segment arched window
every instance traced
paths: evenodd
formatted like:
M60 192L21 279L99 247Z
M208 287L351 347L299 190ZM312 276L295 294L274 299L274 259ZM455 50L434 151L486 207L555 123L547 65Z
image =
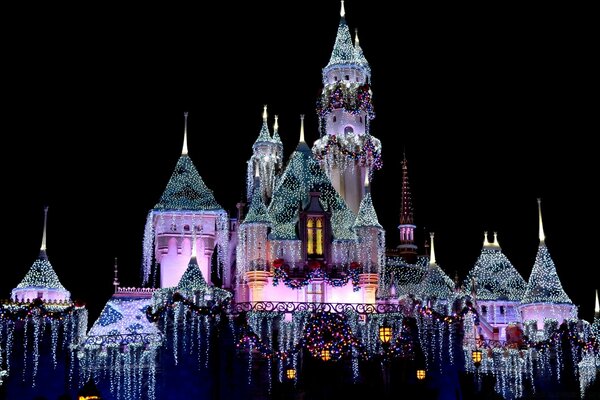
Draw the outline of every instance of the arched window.
M355 133L354 132L353 127L351 126L346 126L344 129L344 133L347 134Z
M324 221L322 216L317 217L309 217L307 220L307 256L323 256L324 252Z

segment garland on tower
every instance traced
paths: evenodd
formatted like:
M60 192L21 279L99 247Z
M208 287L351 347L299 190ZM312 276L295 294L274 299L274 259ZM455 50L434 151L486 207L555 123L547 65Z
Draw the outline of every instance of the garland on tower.
M273 285L278 286L279 282L283 281L284 285L292 289L300 289L310 284L313 280L318 279L322 280L329 285L335 287L342 287L352 281L353 291L357 291L360 290L359 281L359 268L350 268L346 276L339 278L333 278L319 267L308 272L304 278L300 279L293 279L289 277L286 271L279 267L278 268L274 261L273 276Z

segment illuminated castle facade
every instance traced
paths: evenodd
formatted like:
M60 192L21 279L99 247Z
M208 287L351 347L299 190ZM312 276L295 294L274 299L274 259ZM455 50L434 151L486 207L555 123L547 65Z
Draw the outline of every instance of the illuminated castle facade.
M486 232L481 253L462 285L448 277L435 259L434 237L431 233L429 256L418 256L414 236L415 226L406 157L403 161L399 233L400 245L386 256L385 234L373 205L369 183L381 165L382 143L370 133L370 121L375 117L371 100L370 67L355 35L354 42L346 23L342 1L341 18L331 58L322 72L323 89L317 105L319 138L310 148L304 138L304 118L300 119L298 144L285 165L276 115L271 133L265 105L262 127L252 147L247 169L247 213L239 203L237 218L230 218L201 177L188 154L186 113L182 154L160 200L148 214L143 241L143 288L120 288L115 268L115 293L89 331L85 332L86 310L71 303L70 294L60 283L46 255L45 227L40 255L23 280L11 293L11 303L2 307L0 366L12 357L6 347L14 346L13 336L30 323L37 335L43 335L42 325L56 316L70 318L63 342L75 387L95 380L115 398L167 398L178 390L201 395L186 374L177 374L177 367L190 369L189 358L207 367L202 379L216 379L208 367L216 359L210 349L211 337L227 337L218 327L226 319L230 324L237 349L246 349L249 365L255 352L267 358L270 389L273 374L282 383L286 377L296 382L303 350L323 360L350 358L355 381L358 377L360 355L368 361L383 355L416 359L414 348L419 347L426 365L445 365L428 369L434 374L447 366L473 371L471 359L457 360L455 354L482 346L482 341L510 342L516 329L542 341L551 337L548 325L577 319L577 309L563 290L545 244L540 208L540 245L533 269L527 283L504 255L495 235L491 243ZM327 340L314 338L318 322L340 329ZM524 389L506 384L498 390L507 397L518 397ZM388 331L393 351L372 339ZM499 375L509 371L491 362L484 367ZM241 393L232 385L217 389L229 396ZM408 345L410 329L418 330L419 343ZM160 389L156 376L164 373L163 385L172 389ZM323 305L345 317L322 313ZM486 360L495 360L492 350L484 355ZM410 328L404 324L410 318L417 322ZM459 324L461 333L455 333L453 324ZM25 360L29 360L27 345L25 340ZM73 379L75 365L80 378ZM518 373L527 375L529 370L521 368ZM50 341L56 346L54 329ZM234 316L245 316L240 324ZM459 339L458 353L453 340Z

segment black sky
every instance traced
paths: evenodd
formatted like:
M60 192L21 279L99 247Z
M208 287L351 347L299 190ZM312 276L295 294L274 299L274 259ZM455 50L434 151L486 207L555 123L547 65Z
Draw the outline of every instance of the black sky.
M280 116L280 129L286 154L292 151L298 139L299 113L307 114L307 141L312 142L318 135L314 103L321 88L320 70L328 62L339 20L339 2L333 1L211 3L211 11L162 4L132 10L100 8L14 10L3 48L3 179L5 256L0 292L6 298L36 258L40 243L43 204L50 204L48 254L64 286L90 306L92 322L110 295L113 257L120 258L121 280L127 286L139 285L142 234L146 213L158 201L181 151L184 110L189 112L189 154L222 206L231 212L244 190L245 165L260 127L262 104ZM542 196L548 245L565 288L585 319L592 317L595 259L592 233L596 202L586 191L594 185L591 138L597 133L597 48L585 10L538 8L515 5L464 7L412 6L362 0L346 1L347 19L351 29L358 28L363 51L371 64L376 117L371 132L383 142L384 168L375 175L372 191L379 218L386 229L389 246L396 246L399 205L400 161L403 147L408 156L417 226L436 231L438 261L451 277L456 270L463 279L479 254L483 229L498 230L502 248L527 280L537 249L536 197Z

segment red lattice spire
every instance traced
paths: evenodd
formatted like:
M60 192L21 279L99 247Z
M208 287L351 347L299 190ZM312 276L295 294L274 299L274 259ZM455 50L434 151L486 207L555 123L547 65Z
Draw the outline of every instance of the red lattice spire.
M402 163L402 186L401 197L400 220L400 224L398 227L400 235L400 245L398 246L401 255L408 259L413 258L416 254L417 247L414 243L414 232L415 228L412 201L408 175L407 160L405 154Z

